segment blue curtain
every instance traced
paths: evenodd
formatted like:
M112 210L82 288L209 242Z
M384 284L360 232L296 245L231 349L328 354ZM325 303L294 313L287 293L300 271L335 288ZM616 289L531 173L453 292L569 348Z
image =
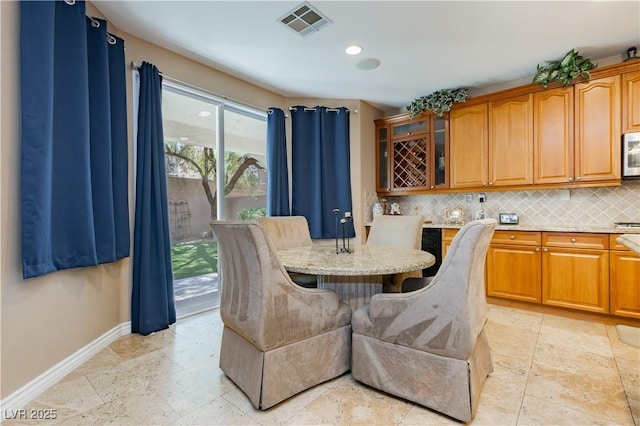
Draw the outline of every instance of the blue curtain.
M132 332L145 335L166 328L176 320L170 247L171 247L169 226L167 185L165 165L161 102L161 78L158 69L145 61L140 68L140 86L137 145L136 190L133 256L133 280L131 313Z
M123 40L107 34L106 22L85 17L85 2L77 2L71 5L64 2L20 2L20 47L22 122L21 165L22 259L24 279L58 270L110 262L129 255L128 206L120 202L117 210L113 199L128 200L127 169L127 131L126 114L114 122L111 116L111 110L126 110L126 96ZM114 179L115 170L121 174L119 179ZM121 243L122 249L116 250L117 241Z
M285 114L281 109L275 108L270 108L268 113L267 122L267 216L290 216L288 172L286 142L285 121Z
M329 109L325 107L306 108L298 105L292 111L292 215L301 215L307 218L312 238L334 238L336 218L333 209L340 209L339 217L343 217L346 211L352 212L350 166L349 109L343 108ZM345 233L346 237L354 237L355 233L352 220L348 225ZM343 233L340 227L339 236Z

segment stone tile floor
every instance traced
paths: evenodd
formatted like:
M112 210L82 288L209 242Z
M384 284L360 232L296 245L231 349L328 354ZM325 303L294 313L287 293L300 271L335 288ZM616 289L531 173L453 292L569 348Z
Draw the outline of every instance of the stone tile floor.
M255 410L241 391L217 368L222 327L219 310L213 310L182 319L168 329L148 336L130 335L120 338L30 403L27 408L57 409L56 423L67 425L107 424L244 425L378 424L383 425L422 425L457 424L454 420L422 407L376 391L355 381L347 374L306 391L265 412ZM577 424L640 425L640 349L624 344L619 340L614 326L491 305L486 329L492 350L495 371L487 379L473 424L484 425ZM21 424L26 422L8 420L3 424ZM46 423L33 420L32 424Z

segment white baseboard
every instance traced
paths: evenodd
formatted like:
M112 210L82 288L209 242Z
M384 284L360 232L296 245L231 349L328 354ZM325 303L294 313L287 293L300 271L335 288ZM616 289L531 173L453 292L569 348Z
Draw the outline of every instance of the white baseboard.
M66 358L0 401L0 412L5 413L24 408L30 402L59 381L75 369L112 343L120 337L131 333L131 321L120 324ZM4 415L0 418L0 422L4 419Z

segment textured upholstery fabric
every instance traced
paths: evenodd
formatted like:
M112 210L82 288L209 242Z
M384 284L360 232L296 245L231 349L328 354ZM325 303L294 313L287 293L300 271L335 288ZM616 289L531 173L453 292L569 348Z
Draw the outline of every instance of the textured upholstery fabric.
M351 349L350 307L339 301L335 292L328 290L306 289L294 284L284 269L273 246L266 237L261 226L256 223L235 223L214 221L211 225L219 244L219 267L221 283L220 311L224 327L220 359L220 366L224 373L242 389L256 408L264 410L310 387L340 375L349 370Z
M372 297L370 304L357 310L352 316L353 344L352 375L355 379L384 391L407 399L467 422L473 418L481 390L487 375L493 371L489 347L483 329L486 319L486 303L484 281L484 266L487 249L496 225L494 218L472 222L462 227L454 239L439 271L426 287L409 293L395 294L379 294Z
M409 216L397 215L381 215L374 217L367 240L366 245L371 246L397 247L408 248L421 249L422 233L424 221L424 217L420 215ZM400 274L396 274L383 277L383 286L384 292L400 292L402 287L402 283L406 278L415 277L422 277L422 271L418 270Z
M263 227L265 234L274 246L276 250L281 250L299 247L308 247L312 245L308 223L304 216L275 216L258 218L257 222ZM313 275L293 272L289 274L292 280L299 285L308 288L313 288L317 287L317 276Z
M265 234L276 250L282 250L290 248L312 246L312 240L310 236L308 222L304 216L280 216L276 217L264 217L258 218L257 222L263 227Z

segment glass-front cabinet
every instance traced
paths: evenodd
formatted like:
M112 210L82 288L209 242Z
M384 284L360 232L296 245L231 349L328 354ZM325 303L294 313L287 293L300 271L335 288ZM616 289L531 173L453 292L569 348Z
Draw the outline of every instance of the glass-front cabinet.
M389 175L389 131L388 126L385 125L381 126L376 126L376 145L377 149L376 154L376 173L377 179L376 188L377 192L384 192L390 190Z
M447 128L445 119L424 113L411 120L407 114L383 119L376 120L376 135L377 193L382 194L405 193L431 190L446 187L447 179L447 156L448 152L447 141Z
M442 117L432 116L433 137L432 152L432 169L431 189L448 188L448 161L449 157L448 146L448 117L444 116Z

